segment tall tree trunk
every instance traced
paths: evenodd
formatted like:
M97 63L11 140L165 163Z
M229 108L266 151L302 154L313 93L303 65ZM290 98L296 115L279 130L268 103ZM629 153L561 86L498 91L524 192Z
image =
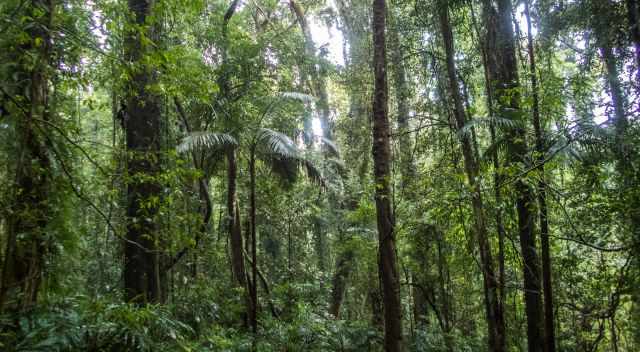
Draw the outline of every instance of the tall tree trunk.
M245 288L246 284L246 275L244 266L243 247L243 241L241 231L240 216L237 210L238 206L236 196L237 164L234 150L229 150L227 153L228 168L227 166L227 212L228 216L227 223L230 238L233 275L235 281L234 285Z
M538 192L539 220L541 243L542 273L544 312L544 348L545 352L555 352L555 338L552 281L551 262L549 234L548 211L546 197L546 186L544 166L544 156L545 152L544 141L544 130L541 122L539 102L539 93L534 46L530 13L530 0L524 0L524 11L527 23L527 45L529 60L529 70L532 92L532 115L536 141L535 143L537 155L538 168L540 175L537 192Z
M16 311L33 306L36 302L45 264L45 256L49 246L46 228L49 222L51 206L48 197L51 185L51 163L47 151L47 143L37 131L38 124L50 120L48 70L50 59L52 42L51 33L55 8L55 0L34 0L27 6L26 15L34 21L28 30L32 38L40 38L43 42L39 45L33 45L31 41L21 47L21 52L32 54L35 64L31 67L26 67L17 74L21 82L17 94L26 95L24 106L16 106L16 132L19 149L19 155L15 178L14 197L11 212L11 217L7 219L7 237L0 286L0 311Z
M388 115L386 64L385 31L386 5L384 0L374 0L373 5L374 85L373 116L373 146L374 172L376 188L375 195L379 244L379 271L381 279L383 296L385 334L384 345L387 352L402 351L402 327L399 276L397 264L393 216L391 206L390 179L391 175L390 171L391 155L389 136L390 132Z
M474 217L474 231L478 240L481 263L483 275L485 299L485 307L488 327L489 347L491 351L505 351L505 325L503 313L498 294L498 288L493 261L491 248L488 236L479 176L479 167L474 153L470 134L462 133L461 140L465 170L468 182L472 191L472 196L471 200ZM463 105L457 78L457 72L454 59L455 52L453 35L448 14L448 0L440 3L439 15L446 56L447 75L449 83L449 92L454 104L454 114L458 131L462 131L466 122L466 116Z
M127 210L126 223L127 231L124 243L125 260L124 267L124 293L126 301L138 303L157 302L161 299L158 267L157 263L158 253L157 243L158 233L156 222L161 185L158 178L160 171L160 147L161 135L160 128L161 106L159 97L148 89L158 81L153 67L146 63L145 57L150 51L151 45L143 43L142 35L137 28L141 26L145 37L154 39L158 36L153 27L147 23L153 9L153 1L141 0L128 0L129 9L134 16L133 28L127 33L125 41L125 59L137 68L130 73L131 79L126 93L127 97L125 126L126 138L126 147L128 155L127 170L129 181L127 185Z
M515 38L512 25L512 7L511 0L497 0L497 9L493 4L493 0L484 0L483 4L485 25L487 32L487 57L489 72L489 78L492 85L492 92L500 115L515 120L520 119L520 96L518 92L519 84L515 45ZM534 229L534 219L535 199L532 188L519 176L515 183L516 205L518 217L518 229L523 260L525 308L527 320L527 326L528 348L529 352L541 351L543 346L541 293L540 286L540 266L536 246L536 241ZM521 127L514 127L507 132L508 146L507 151L509 164L514 165L522 164L527 165L527 146L525 130Z
M249 322L253 333L257 334L257 315L258 305L257 292L258 278L257 261L256 228L256 168L255 170L256 156L255 145L251 147L249 162L250 184L250 250L252 262L251 264L252 268L251 280L250 287L251 309L249 313Z
M233 285L241 288L245 290L244 294L246 309L246 313L243 317L244 326L248 323L247 319L250 315L252 304L249 295L249 288L246 281L246 275L244 263L243 244L241 229L240 213L236 195L237 164L234 150L227 150L227 157L228 164L227 171L227 212L228 216L227 223L230 238L231 248L231 255L233 278L234 280Z

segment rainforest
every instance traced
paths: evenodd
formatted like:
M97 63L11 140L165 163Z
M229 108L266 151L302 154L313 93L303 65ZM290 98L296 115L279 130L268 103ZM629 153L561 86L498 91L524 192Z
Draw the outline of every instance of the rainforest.
M10 352L226 351L543 352L639 352L640 348L640 3L635 0L0 0L0 350Z

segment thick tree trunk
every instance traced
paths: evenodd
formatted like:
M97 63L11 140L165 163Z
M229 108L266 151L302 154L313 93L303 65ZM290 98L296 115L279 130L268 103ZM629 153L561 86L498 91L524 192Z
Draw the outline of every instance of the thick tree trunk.
M373 120L373 148L374 172L376 187L375 195L379 244L379 270L381 279L383 296L385 334L384 345L387 352L402 351L402 327L399 276L397 267L394 225L390 199L390 172L391 154L389 137L390 133L388 114L386 65L385 30L386 7L385 0L374 0L373 3L374 83Z
M493 0L484 0L484 11L485 27L487 31L487 58L489 69L489 78L492 83L492 91L495 95L494 100L497 104L500 115L515 120L519 119L520 113L520 96L517 91L519 87L518 69L516 60L515 41L512 24L512 7L511 0L497 0L497 9L493 4ZM523 260L525 308L527 320L528 351L533 352L542 351L543 342L542 325L542 312L540 282L540 266L536 248L536 241L534 229L534 215L535 199L532 188L522 179L518 178L515 183L516 205L518 217L518 229ZM507 134L508 142L508 162L512 165L522 164L527 165L527 146L525 130L519 126L509 130Z
M546 186L544 166L544 156L545 152L544 141L544 131L541 121L539 105L539 96L535 54L534 47L530 14L530 5L529 0L525 0L524 5L525 15L527 23L527 45L529 60L529 70L532 92L532 99L533 109L532 114L535 133L538 168L540 175L540 180L538 184L538 195L539 219L541 242L542 272L544 312L544 352L555 352L555 339L554 318L552 284L551 261L549 237L549 231L548 214L546 198Z
M125 130L126 134L126 147L128 155L127 170L129 181L127 185L127 231L124 243L125 252L124 275L124 293L126 301L140 304L160 301L161 297L160 291L157 242L158 238L156 219L159 203L158 198L161 192L161 185L158 179L160 171L160 119L162 112L159 97L147 89L158 81L154 68L145 63L144 57L149 51L149 45L143 43L140 33L136 30L131 30L127 35L125 42L125 59L136 66L136 70L132 72L127 94ZM153 27L146 23L152 11L153 3L145 0L128 0L129 9L134 16L134 25L143 27L147 38L156 38Z
M485 298L485 307L488 326L489 345L490 351L505 351L505 326L503 313L498 294L498 283L496 278L491 249L487 231L486 219L480 185L479 170L469 134L461 134L461 140L465 169L472 194L471 200L474 217L474 231L478 239L480 256L483 275ZM439 17L446 55L447 73L449 84L449 92L454 104L454 114L458 131L462 130L466 122L466 116L463 105L457 78L457 72L454 59L455 52L453 35L448 14L448 1L442 1L439 11Z
M35 65L18 74L22 82L28 82L28 86L21 86L18 95L27 94L25 107L20 107L21 112L16 112L16 132L20 150L15 179L15 196L7 225L8 232L0 285L0 311L15 311L33 306L36 302L45 264L45 255L49 246L46 231L46 227L49 222L51 207L48 196L51 185L51 163L47 151L46 143L37 132L37 124L50 120L49 101L48 69L52 42L50 32L52 27L55 5L53 0L31 1L27 8L28 15L34 22L29 31L32 38L42 38L42 45L34 47L27 43L22 49L33 54ZM5 307L7 300L9 304Z

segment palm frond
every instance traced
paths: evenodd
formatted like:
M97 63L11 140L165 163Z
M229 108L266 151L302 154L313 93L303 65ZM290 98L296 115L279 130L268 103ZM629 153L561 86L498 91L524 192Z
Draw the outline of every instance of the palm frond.
M266 154L272 154L287 158L299 158L300 152L294 142L286 135L280 132L265 128L261 128L258 130L257 137L258 147Z
M323 137L320 138L320 139L323 144L327 149L327 150L333 154L333 155L338 156L340 155L338 146L335 143L335 142L327 138Z
M316 167L315 163L310 160L306 158L302 158L304 159L300 159L300 163L305 170L308 178L313 182L319 185L324 186L325 182L324 178L320 169Z
M297 179L297 173L300 168L305 170L308 178L312 181L320 184L324 184L322 174L319 168L315 166L314 162L305 155L288 136L280 132L265 128L261 128L257 134L258 148L261 150L262 158L269 166L273 172L279 176L284 185L292 185Z
M507 146L507 139L505 138L499 138L489 145L484 151L481 156L482 161L483 160L488 160L493 157L493 154L500 151L500 150L504 150Z
M283 187L288 188L296 182L298 178L299 165L296 159L287 158L275 155L271 155L266 161L272 172L277 175Z
M237 147L238 143L234 137L228 134L211 132L193 132L183 138L182 142L177 147L177 151L180 153L184 153L192 151L205 151L220 150Z
M470 134L474 127L481 127L486 128L493 125L500 129L506 130L518 128L523 128L524 126L523 122L503 117L497 116L490 116L486 117L475 117L469 121L457 133L459 137L471 135Z
M300 101L304 103L310 103L315 102L316 98L314 96L307 94L299 92L282 92L277 95L281 98L286 99L291 99Z

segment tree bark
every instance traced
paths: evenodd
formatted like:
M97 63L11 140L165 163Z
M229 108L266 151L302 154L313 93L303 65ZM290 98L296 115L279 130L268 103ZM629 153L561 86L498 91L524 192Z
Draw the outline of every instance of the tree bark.
M154 39L156 35L152 25L147 24L147 19L151 16L153 3L145 0L129 0L128 6L134 17L133 27L125 37L125 59L137 68L130 73L131 78L127 93L126 116L125 123L128 181L127 186L127 210L126 223L127 231L124 243L125 260L124 267L124 295L126 301L139 304L157 302L161 300L159 277L159 269L157 264L158 250L156 243L158 239L158 231L155 218L158 210L161 187L158 177L160 171L160 119L162 112L159 97L147 88L157 83L155 69L145 62L145 57L150 51L149 44L144 44L137 28L141 26L145 33L146 37Z
M52 40L50 32L53 22L56 3L52 0L33 0L27 8L26 15L34 20L28 31L33 40L41 38L41 44L35 45L30 42L21 46L21 51L32 54L35 60L35 65L17 73L21 83L17 94L26 95L24 106L16 106L16 135L19 147L19 155L15 178L15 192L10 216L7 220L7 237L0 286L0 312L5 310L13 312L31 307L36 303L45 265L45 256L50 245L46 231L50 216L49 194L51 186L51 161L47 152L47 143L37 131L39 122L50 120L48 70L50 63ZM7 300L9 304L5 307Z
M485 299L485 307L488 329L490 351L505 351L505 326L503 313L498 294L498 288L493 261L491 247L489 242L479 177L479 168L474 152L471 139L469 133L462 133L461 140L465 170L472 194L471 200L474 217L474 229L478 242L483 275ZM454 115L458 132L462 131L465 125L466 116L463 105L457 78L457 72L454 59L455 52L453 35L448 14L448 1L443 1L440 5L439 16L446 56L447 75L449 83L449 92L454 104Z
M539 103L539 93L536 64L532 31L530 12L530 0L524 0L524 11L527 23L527 48L529 59L529 70L532 93L532 113L536 142L535 142L540 180L537 185L539 214L539 221L541 241L542 273L544 312L544 352L555 352L555 336L552 283L551 261L549 235L548 211L546 197L546 186L544 166L544 156L545 152L544 141L544 130L541 121Z
M402 326L399 278L397 264L393 216L390 199L390 168L391 156L389 136L390 132L388 116L388 99L386 69L385 29L386 7L385 0L375 0L373 1L374 85L373 116L373 145L374 173L376 188L375 195L379 244L379 271L381 279L383 296L385 335L384 340L385 352L402 351Z

